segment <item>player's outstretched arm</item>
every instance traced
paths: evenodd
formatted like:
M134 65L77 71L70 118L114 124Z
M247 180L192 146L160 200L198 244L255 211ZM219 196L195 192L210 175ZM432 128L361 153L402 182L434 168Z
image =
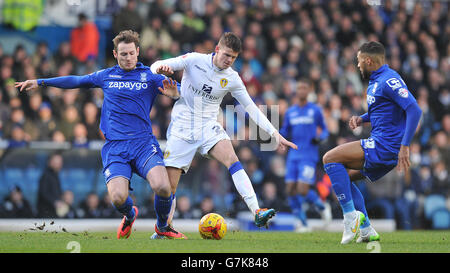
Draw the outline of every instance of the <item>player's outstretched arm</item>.
M43 79L28 80L23 82L16 82L15 87L21 91L25 90L27 91L35 89L41 86L52 86L65 89L70 89L84 87L88 87L86 88L98 86L100 85L95 82L97 82L98 74L100 72L95 72L88 75L82 76L64 76L51 78Z

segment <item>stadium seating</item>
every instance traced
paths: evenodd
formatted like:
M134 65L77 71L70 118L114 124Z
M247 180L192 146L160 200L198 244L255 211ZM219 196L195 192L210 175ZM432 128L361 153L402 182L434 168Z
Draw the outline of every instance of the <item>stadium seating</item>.
M72 168L69 168L61 170L60 175L61 183L61 187L63 191L68 190L72 191L74 194L74 202L78 203L84 199L89 193L95 191L96 187L95 186L96 178L94 169Z
M433 213L437 210L442 208L446 208L446 203L445 198L443 195L437 194L433 194L426 197L424 203L424 213L425 217L427 220L431 220Z
M444 208L437 208L433 213L431 218L432 222L432 228L435 229L449 229L450 227L450 212L448 209Z

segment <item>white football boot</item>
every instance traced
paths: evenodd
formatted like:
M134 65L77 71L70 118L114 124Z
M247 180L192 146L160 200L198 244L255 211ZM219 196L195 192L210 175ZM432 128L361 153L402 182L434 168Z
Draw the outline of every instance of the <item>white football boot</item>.
M344 217L344 229L343 236L341 242L341 244L347 244L351 242L359 233L360 228L361 224L365 222L365 217L363 213L359 211L355 211L350 213L349 213L348 217Z
M380 240L380 236L375 230L372 226L368 226L370 227L362 228L360 229L360 233L356 241L356 243L361 243L365 242L378 241Z

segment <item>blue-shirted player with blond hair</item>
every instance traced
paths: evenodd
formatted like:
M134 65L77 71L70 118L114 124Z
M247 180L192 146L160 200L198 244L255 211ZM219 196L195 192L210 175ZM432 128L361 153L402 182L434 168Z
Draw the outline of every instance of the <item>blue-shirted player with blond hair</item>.
M361 45L357 54L358 67L364 79L368 79L367 98L368 112L360 116L354 116L350 118L349 125L352 130L370 121L372 128L370 138L344 144L334 148L325 154L323 158L324 167L331 180L334 191L343 211L344 217L344 230L341 244L349 243L358 236L356 242L367 242L380 240L380 236L370 224L362 194L352 181L363 179L374 182L396 167L401 171L405 171L410 167L409 154L409 146L419 123L422 112L415 99L398 73L390 68L385 62L385 47L379 42L371 41Z
M282 127L280 130L281 135L290 140L298 146L298 150L290 149L287 156L286 167L286 174L285 178L287 195L289 204L293 213L300 221L296 228L296 232L308 232L312 230L308 225L306 213L303 204L307 202L315 207L319 212L326 226L331 220L331 209L328 203L322 201L315 190L310 188L315 184L316 172L316 166L319 160L319 143L327 138L329 134L320 107L312 102L308 102L308 96L312 88L310 82L306 79L300 79L297 83L296 97L297 103L288 108L284 116Z
M98 87L103 89L104 95L100 124L100 128L104 135L106 140L101 152L103 164L103 171L109 195L115 208L124 216L117 232L117 239L128 238L132 231L132 226L138 214L138 209L129 195L130 181L133 172L146 179L155 193L154 205L157 216L155 231L160 236L173 239L186 238L183 234L173 229L167 222L172 202L171 189L166 169L163 160L163 154L153 133L149 116L154 100L159 93L175 99L179 97L177 83L161 75L153 74L148 67L138 62L139 48L139 34L130 30L121 31L113 40L114 46L113 53L118 62L116 66L102 70L83 76L68 76L45 79L30 80L15 83L20 91L36 89L40 86L52 86L67 89L83 87L88 88Z

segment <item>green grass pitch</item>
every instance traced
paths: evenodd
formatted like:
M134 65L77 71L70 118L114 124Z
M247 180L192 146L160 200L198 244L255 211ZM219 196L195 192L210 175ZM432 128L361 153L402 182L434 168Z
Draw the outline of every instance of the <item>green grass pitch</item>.
M381 239L380 243L361 244L351 243L347 245L340 245L341 233L319 232L300 234L289 232L254 232L232 231L228 232L223 240L203 240L198 233L186 233L188 240L150 240L150 232L134 232L128 240L117 240L114 232L82 232L78 233L62 232L26 231L23 232L0 232L0 253L68 253L74 251L85 253L368 253L372 252L389 253L450 253L450 231L401 231L385 233L380 233Z

